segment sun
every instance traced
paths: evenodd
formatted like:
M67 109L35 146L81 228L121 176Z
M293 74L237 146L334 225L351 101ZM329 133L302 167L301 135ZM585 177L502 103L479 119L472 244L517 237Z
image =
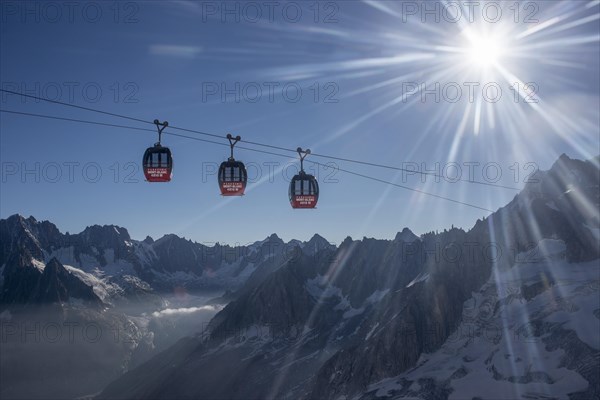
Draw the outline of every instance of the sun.
M470 62L480 67L488 67L496 65L502 56L503 50L498 41L491 38L482 38L472 41L468 50L468 56Z
M489 35L483 35L468 31L465 32L466 40L464 47L466 55L466 60L469 64L479 68L488 68L496 66L500 63L502 57L505 53L506 49L502 41L497 37Z

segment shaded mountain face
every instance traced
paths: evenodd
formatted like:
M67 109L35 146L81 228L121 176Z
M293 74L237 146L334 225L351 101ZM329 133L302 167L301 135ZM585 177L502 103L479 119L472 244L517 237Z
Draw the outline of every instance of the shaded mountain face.
M496 318L500 324L514 320L513 332L526 328L528 313L538 313L530 319L538 324L531 334L542 336L549 330L536 307L526 308L528 302L535 302L552 288L551 269L526 279L523 275L531 263L550 265L557 259L565 265L583 265L585 279L592 279L598 267L600 228L598 213L600 202L598 160L586 161L572 160L563 155L549 171L536 174L526 188L507 205L465 231L457 229L417 237L407 230L400 232L393 241L366 239L357 242L349 238L336 248L322 248L312 255L304 252L258 281L239 290L238 296L212 319L208 332L181 342L167 352L123 376L105 389L100 398L318 398L383 397L401 394L433 399L447 398L456 388L448 382L466 377L473 369L457 364L451 375L438 382L439 376L418 380L408 374L424 357L446 346L470 315L464 311L476 292L507 289L501 285L503 273L513 277L519 290L490 297L478 310L476 321ZM590 385L583 388L579 381L567 381L568 389L582 398L600 391L598 381L589 377L600 372L598 358L591 357L583 369L568 363L563 365ZM486 377L492 383L502 382L508 385L535 381L537 385L551 385L559 379L552 373L547 380L538 374L511 375L498 366L497 373ZM561 345L558 338L571 333L568 329L551 340L553 349L573 359L585 349L575 339ZM583 313L569 317L598 320L600 306L591 304ZM521 317L507 318L503 303L515 298L523 306L509 312ZM382 384L374 391L374 385L392 378L398 383L389 390ZM482 354L464 354L466 361L479 358ZM589 289L598 296L597 283Z
M32 294L38 284L42 274L40 266L32 264L34 259L27 247L24 246L20 249L15 251L3 265L2 270L3 281L2 288L0 292L0 303L11 304L24 304L29 302L33 298Z
M600 181L598 158L589 161L573 160L563 154L555 163L549 171L539 171L534 174L522 192L510 203L495 214L493 233L499 233L499 238L508 248L523 251L533 247L543 238L555 237L564 240L567 247L567 258L574 262L596 259L600 256L600 250L597 245L599 220L598 207L600 202L598 185Z
M4 280L3 289L0 293L0 303L8 304L29 305L59 304L74 299L85 302L88 307L99 307L102 303L101 299L95 294L92 286L87 285L77 277L68 272L65 268L56 258L52 258L49 263L45 265L36 260L25 249L21 252L17 253L7 261L5 273L6 279Z
M26 219L20 215L15 215L5 220L0 220L0 265L4 264L8 258L24 249L28 251L30 255L37 259L43 259L44 256L43 249L47 248L58 247L65 243L64 236L58 230L56 226L47 221L39 222L32 217Z
M101 300L94 292L92 287L87 285L75 276L68 272L62 264L54 257L45 267L35 288L31 293L33 301L39 303L56 303L65 302L71 299L79 299L95 305L101 304Z

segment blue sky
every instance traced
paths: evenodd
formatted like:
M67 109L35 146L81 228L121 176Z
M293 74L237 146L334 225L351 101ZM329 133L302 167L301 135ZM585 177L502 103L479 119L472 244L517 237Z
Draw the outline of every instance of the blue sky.
M534 168L547 169L562 152L581 159L596 156L599 151L599 5L597 1L520 3L517 13L513 2L502 3L501 17L483 3L471 12L445 9L441 3L429 2L430 14L421 2L283 2L271 9L261 3L228 2L225 12L221 2L76 2L71 10L62 3L2 2L0 62L2 88L149 120L167 120L173 125L212 133L242 135L242 139L290 148L309 147L316 153L443 173L446 179L422 181L419 175L403 176L395 171L335 161L342 168L494 210L512 200L515 190L452 181L460 165L462 179L468 179L470 167L476 180L522 188L524 179ZM63 231L78 232L90 224L115 224L127 227L134 238L174 233L201 242L248 243L275 232L285 239L308 239L316 232L338 244L345 236L391 238L405 226L418 233L455 226L469 228L487 212L346 174L326 169L317 171L322 192L317 210L292 210L287 199L287 183L298 165L291 159L239 150L235 157L251 165L248 195L231 200L220 197L213 169L228 156L228 148L167 135L162 142L172 149L175 162L174 180L167 184L146 184L140 166L142 154L157 138L153 133L33 118L0 113L0 153L2 165L1 218L16 213L53 221ZM2 109L144 127L153 127L3 93L0 102Z

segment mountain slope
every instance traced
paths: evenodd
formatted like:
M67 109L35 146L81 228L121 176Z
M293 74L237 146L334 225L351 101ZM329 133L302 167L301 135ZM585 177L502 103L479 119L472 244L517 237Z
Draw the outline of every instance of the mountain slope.
M446 393L450 399L478 398L498 399L517 398L560 398L583 399L598 398L600 385L600 342L597 334L600 330L600 301L598 290L600 284L597 261L569 264L565 259L565 247L562 241L547 239L533 251L535 255L523 255L529 260L504 271L498 271L463 305L462 322L438 350L421 355L415 368L395 377L386 379L369 387L363 399L398 397L436 398L435 393Z
M464 305L492 281L499 282L498 271L509 271L552 241L564 246L563 261L568 265L576 264L588 269L587 280L596 273L600 254L598 243L599 173L597 159L587 162L570 159L563 155L549 171L536 174L533 181L506 206L476 224L468 232L458 229L417 237L405 231L392 242L367 239L360 241L345 240L337 249L317 252L317 256L290 260L257 285L245 290L212 320L209 334L172 349L178 362L168 365L171 377L165 380L156 375L163 364L159 358L127 374L105 389L100 398L121 398L127 396L153 398L273 398L286 396L312 398L342 398L372 394L374 384L403 374L418 365L424 354L434 353L444 346L465 320ZM575 398L598 392L598 382L590 378L590 372L598 372L598 358L593 358L581 369L569 364L564 367L582 378L571 378L563 389ZM430 379L417 382L411 391L424 398L446 398L461 389ZM549 379L531 369L532 374L507 375L505 371L491 374L487 379L525 385L532 380L541 385L553 385L557 378L548 373ZM545 287L542 283L523 280L525 298L534 299ZM504 324L500 303L487 312ZM467 367L457 369L452 379L457 380L470 374ZM572 358L581 346L575 341L565 353ZM597 311L588 310L575 318L596 318ZM567 329L566 335L576 336L582 332ZM581 379L589 384L584 389Z

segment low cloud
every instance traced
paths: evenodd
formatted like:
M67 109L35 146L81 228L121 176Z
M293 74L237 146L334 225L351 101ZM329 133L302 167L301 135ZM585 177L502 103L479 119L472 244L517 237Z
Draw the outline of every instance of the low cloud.
M153 317L159 317L166 316L181 315L195 313L193 312L206 311L215 312L219 310L218 306L209 305L205 305L205 306L185 308L169 309L171 308L151 313Z

